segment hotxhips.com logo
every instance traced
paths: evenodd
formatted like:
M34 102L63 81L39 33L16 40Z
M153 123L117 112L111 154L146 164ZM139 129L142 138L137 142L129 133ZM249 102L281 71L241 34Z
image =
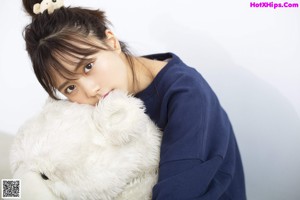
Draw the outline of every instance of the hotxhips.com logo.
M274 8L272 9L281 8L298 8L299 6L299 4L297 3L291 3L287 2L279 3L275 2L277 3L271 2L250 2L250 7L253 8Z

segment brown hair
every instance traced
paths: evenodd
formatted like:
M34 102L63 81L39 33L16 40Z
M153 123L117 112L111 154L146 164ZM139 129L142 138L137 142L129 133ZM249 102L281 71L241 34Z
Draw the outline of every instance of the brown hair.
M53 71L55 71L67 79L70 79L75 73L68 70L60 63L63 61L72 64L77 64L71 60L67 60L64 55L68 55L68 57L78 59L97 53L100 50L110 50L110 47L103 42L104 48L92 42L89 36L93 36L102 41L107 38L105 32L110 24L103 11L97 10L92 10L79 7L62 7L56 10L50 15L46 10L41 14L33 14L33 7L35 3L40 3L42 0L23 0L24 7L28 14L32 16L32 22L25 27L23 34L23 36L26 42L26 48L32 63L35 75L40 83L49 95L51 97L58 100L58 97L54 85L55 83L52 77ZM121 50L125 55L130 66L134 77L133 64L132 57L125 43L120 41Z

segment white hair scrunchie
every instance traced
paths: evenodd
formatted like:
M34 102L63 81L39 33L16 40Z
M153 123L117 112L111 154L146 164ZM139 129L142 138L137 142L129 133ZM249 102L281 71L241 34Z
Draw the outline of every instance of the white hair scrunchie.
M46 10L48 10L48 14L52 14L56 8L57 9L58 9L62 7L63 5L64 7L64 1L62 0L44 0L40 3L38 3L34 4L33 8L33 12L36 14L42 13Z

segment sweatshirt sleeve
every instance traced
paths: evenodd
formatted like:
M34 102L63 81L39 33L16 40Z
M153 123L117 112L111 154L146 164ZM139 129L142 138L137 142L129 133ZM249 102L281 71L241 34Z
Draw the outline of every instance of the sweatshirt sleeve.
M167 118L163 134L161 150L158 181L153 190L152 200L184 200L195 199L202 200L207 199L211 200L218 199L223 196L232 179L235 168L235 153L236 145L231 126L228 117L220 105L218 100L214 93L204 80L194 80L187 77L181 77L172 86L172 88L164 95L168 98L165 104L167 108L166 114Z

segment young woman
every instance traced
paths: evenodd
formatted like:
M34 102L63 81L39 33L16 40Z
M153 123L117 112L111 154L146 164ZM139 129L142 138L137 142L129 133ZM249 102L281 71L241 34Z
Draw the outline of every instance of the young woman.
M32 22L24 29L24 36L27 50L33 65L34 71L41 85L51 97L58 100L57 91L66 96L70 101L94 105L113 90L118 89L124 90L143 100L148 114L151 118L163 132L161 150L158 182L153 189L153 199L161 200L216 199L246 200L244 177L242 164L234 133L227 115L221 106L215 94L200 74L194 69L184 64L178 56L172 53L165 53L138 57L130 54L125 44L119 40L108 28L108 22L103 12L98 10L91 10L78 7L44 7L44 11L35 7L40 0L23 0L24 7L32 17Z

